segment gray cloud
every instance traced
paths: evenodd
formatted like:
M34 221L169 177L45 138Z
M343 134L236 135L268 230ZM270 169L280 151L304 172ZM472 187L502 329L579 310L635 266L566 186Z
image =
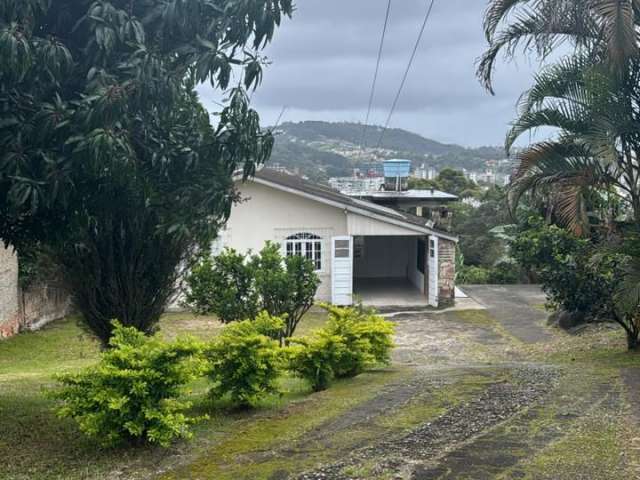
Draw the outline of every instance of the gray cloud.
M311 119L333 121L364 121L385 8L387 0L298 0L294 18L283 23L272 44L265 53L272 63L266 70L263 84L253 96L254 105L261 114L264 124L273 124L283 106L288 106L285 120L296 121ZM502 144L508 124L515 116L515 105L519 94L530 85L532 69L525 61L501 66L496 75L497 96L491 97L480 85L475 76L475 62L486 46L482 28L482 14L486 6L485 0L437 0L410 75L392 122L392 126L407 129L438 140L469 145ZM408 60L429 0L394 0L371 121L379 124L384 122ZM199 90L205 104L218 100L217 94L203 85Z

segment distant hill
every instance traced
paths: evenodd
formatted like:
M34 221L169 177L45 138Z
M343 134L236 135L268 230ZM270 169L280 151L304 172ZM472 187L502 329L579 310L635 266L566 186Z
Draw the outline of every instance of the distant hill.
M284 123L278 128L288 135L307 142L340 141L360 146L364 129L363 124L343 122L339 123L333 123L317 121L308 121L297 123ZM417 134L401 129L389 129L385 132L380 148L396 151L408 151L420 154L442 155L446 153L461 152L466 149L457 145L449 145L425 138ZM376 147L383 128L378 126L367 127L365 144L369 147Z
M362 124L343 122L332 123L319 121L305 121L297 123L285 122L276 129L277 136L271 163L277 163L291 169L298 169L302 173L319 181L323 181L332 176L350 175L352 169L360 164L381 161L390 158L405 158L413 161L415 168L423 163L439 169L446 167L476 171L484 170L486 160L504 159L504 150L498 147L484 147L472 149L453 144L446 144L432 140L402 129L388 129L385 133L382 143L377 147L382 127L372 126L367 129L365 142L361 142L364 129Z

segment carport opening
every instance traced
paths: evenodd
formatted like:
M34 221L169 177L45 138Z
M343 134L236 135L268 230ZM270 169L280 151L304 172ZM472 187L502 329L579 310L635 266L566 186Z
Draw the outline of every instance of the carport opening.
M423 306L427 304L427 298L425 294L425 241L423 237L413 236L355 236L354 241L354 297L369 306Z

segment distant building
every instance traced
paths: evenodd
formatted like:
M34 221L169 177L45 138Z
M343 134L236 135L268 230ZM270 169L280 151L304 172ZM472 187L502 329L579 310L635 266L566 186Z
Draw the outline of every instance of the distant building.
M384 177L378 177L364 178L356 177L335 177L328 180L330 187L344 194L349 194L353 192L368 191L376 191L380 189L384 182Z
M464 176L469 180L479 184L492 185L505 186L510 183L510 176L506 174L501 173L497 173L496 171L487 169L483 172L468 171L465 169L463 169Z
M414 171L414 177L425 180L435 180L438 174L437 170L433 167L427 165L424 163Z

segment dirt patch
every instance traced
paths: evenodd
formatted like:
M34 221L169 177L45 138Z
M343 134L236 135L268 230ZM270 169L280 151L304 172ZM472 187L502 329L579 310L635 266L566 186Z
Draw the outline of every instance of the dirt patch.
M393 359L395 363L418 366L424 365L461 366L472 363L511 360L514 356L515 350L509 337L499 332L499 326L483 311L474 311L467 315L463 312L402 314L392 318L396 325L396 347L393 353Z

